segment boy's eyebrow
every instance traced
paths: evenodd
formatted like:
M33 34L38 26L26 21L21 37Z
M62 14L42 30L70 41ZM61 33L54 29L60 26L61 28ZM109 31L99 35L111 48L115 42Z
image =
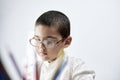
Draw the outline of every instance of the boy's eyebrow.
M52 36L48 36L45 38L49 38L58 39L56 37Z
M38 37L39 39L39 36L35 35L34 36L34 37Z
M48 38L57 39L56 37L52 36L47 36L44 38ZM39 38L41 38L39 36L35 35L33 36Z

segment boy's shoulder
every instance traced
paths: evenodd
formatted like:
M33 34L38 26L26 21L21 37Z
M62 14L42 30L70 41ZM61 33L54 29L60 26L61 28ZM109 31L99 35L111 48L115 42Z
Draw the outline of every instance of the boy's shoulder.
M74 56L66 54L65 55L68 60L68 62L72 63L73 64L77 64L75 65L80 64L81 64L81 65L85 63L81 58Z
M69 55L66 55L67 58L68 56L68 64L73 70L74 71L90 71L91 73L95 73L94 72L90 65L88 65L85 61L84 62L81 58Z
M67 55L68 59L68 63L74 68L75 67L80 67L85 64L85 63L81 58L69 55Z
M93 80L95 77L95 73L93 69L80 58L71 56L69 55L67 55L68 59L68 66L72 74L72 77L75 78L76 78L76 80L80 79L80 75L84 75L82 74L86 75L81 77L88 79L89 78L91 79L89 80Z

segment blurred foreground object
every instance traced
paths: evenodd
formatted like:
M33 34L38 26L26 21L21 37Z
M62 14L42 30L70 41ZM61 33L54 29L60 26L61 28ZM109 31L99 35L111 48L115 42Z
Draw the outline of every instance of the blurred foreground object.
M10 80L10 78L3 65L1 59L0 60L0 80Z

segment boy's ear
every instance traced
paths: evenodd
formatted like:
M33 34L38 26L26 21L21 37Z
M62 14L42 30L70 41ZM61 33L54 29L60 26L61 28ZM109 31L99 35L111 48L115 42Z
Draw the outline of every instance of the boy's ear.
M65 39L64 46L64 48L66 48L70 45L72 41L72 37L70 35L69 37Z

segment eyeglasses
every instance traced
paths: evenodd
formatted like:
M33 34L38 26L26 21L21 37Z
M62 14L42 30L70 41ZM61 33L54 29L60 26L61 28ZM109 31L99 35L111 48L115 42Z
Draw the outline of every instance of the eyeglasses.
M64 39L59 40L59 41L48 39L42 41L39 39L35 39L33 36L33 38L29 40L30 44L35 47L37 47L41 44L43 43L44 44L46 48L52 48L56 46L59 42L64 41Z

